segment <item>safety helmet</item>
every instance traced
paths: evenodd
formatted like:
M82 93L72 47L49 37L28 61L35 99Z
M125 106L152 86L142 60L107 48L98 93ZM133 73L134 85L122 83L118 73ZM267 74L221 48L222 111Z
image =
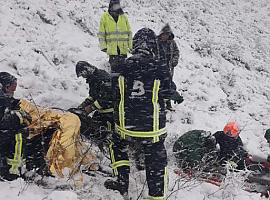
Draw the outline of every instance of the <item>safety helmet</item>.
M85 61L79 61L78 63L77 61L76 67L76 71L77 77L83 76L81 77L86 78L87 78L87 75L89 75L93 74L94 70L95 72L96 67L92 65Z
M227 135L234 138L238 137L240 133L240 129L237 123L235 122L228 122L224 127L223 132Z
M136 33L133 38L133 51L132 53L144 52L147 54L157 55L157 48L158 50L157 41L157 37L154 31L148 28L143 28L136 32Z

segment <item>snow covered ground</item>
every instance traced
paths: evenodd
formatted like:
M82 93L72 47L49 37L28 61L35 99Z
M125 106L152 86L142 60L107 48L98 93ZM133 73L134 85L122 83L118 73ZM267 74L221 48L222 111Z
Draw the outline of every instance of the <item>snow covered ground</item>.
M176 41L181 51L181 58L175 72L175 81L185 100L181 105L174 105L177 111L168 115L168 136L166 144L169 156L169 170L170 176L169 199L184 199L193 200L204 199L235 199L239 200L254 199L260 199L259 194L245 192L239 188L230 189L226 188L221 190L213 185L206 184L190 185L186 187L180 184L179 190L172 186L177 178L173 171L172 145L176 138L187 131L194 129L203 129L213 132L222 129L225 123L230 120L236 120L242 128L241 136L245 145L251 154L268 154L270 150L263 137L265 130L270 127L270 0L122 0L122 4L129 17L134 34L141 27L148 27L153 29L158 33L164 23L169 22L172 27L176 37ZM46 107L59 107L65 109L79 104L87 95L87 87L83 79L77 79L75 73L75 63L80 60L86 60L102 69L108 69L107 56L98 49L97 31L101 14L107 9L108 0L0 0L0 71L7 71L15 75L18 79L19 86L16 97L26 98ZM21 200L50 200L105 199L111 200L122 199L118 193L106 190L103 185L105 178L97 174L96 177L85 177L86 181L84 188L76 191L70 190L62 191L55 189L45 189L32 184L27 184L21 180L8 183L0 183L0 199ZM145 180L144 174L133 169L131 181L130 194L133 199L137 199L143 187ZM140 199L146 198L147 194L146 188ZM57 185L60 180L52 180L52 185Z

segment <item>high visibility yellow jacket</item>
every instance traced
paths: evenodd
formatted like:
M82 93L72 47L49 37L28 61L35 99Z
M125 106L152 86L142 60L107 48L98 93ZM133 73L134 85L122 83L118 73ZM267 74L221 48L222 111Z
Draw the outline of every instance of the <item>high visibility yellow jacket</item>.
M127 55L127 54L132 48L132 33L130 25L126 14L120 14L117 23L115 21L108 11L102 15L100 22L98 37L99 39L99 43L101 50L106 49L107 49L107 54L110 55L119 55L117 51L117 47L118 47L120 51L120 55Z

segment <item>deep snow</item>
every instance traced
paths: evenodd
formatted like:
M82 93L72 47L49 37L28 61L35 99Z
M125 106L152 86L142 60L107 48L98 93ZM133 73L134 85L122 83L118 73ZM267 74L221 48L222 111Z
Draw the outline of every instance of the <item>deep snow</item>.
M251 154L268 154L270 150L263 137L264 132L270 125L270 0L155 0L122 0L122 4L129 17L134 34L140 27L148 27L154 29L157 34L164 24L168 21L172 27L176 37L176 41L180 49L181 58L175 72L175 81L185 100L181 105L174 105L176 112L168 114L168 136L166 144L168 151L169 162L170 184L168 194L174 192L169 199L236 199L240 200L253 199L260 199L259 194L252 194L244 191L237 187L232 190L224 189L220 190L216 187L205 183L194 186L190 184L177 190L170 191L177 177L173 172L174 167L173 163L172 150L173 141L182 134L193 129L203 129L213 132L222 129L225 123L230 120L236 120L242 128L241 136L245 145ZM46 107L59 107L65 109L79 104L87 95L87 87L84 80L76 78L74 67L76 62L80 60L85 60L101 68L108 70L107 56L99 50L97 36L99 18L108 5L108 0L0 0L0 71L7 71L17 76L19 84L16 96L26 98ZM81 190L75 191L61 191L41 188L33 184L27 185L22 179L9 183L0 183L0 199L19 199L24 200L39 199L54 200L65 199L69 200L86 199L121 199L120 195L103 187L104 177L98 175L94 177L86 177L85 187ZM136 200L145 181L144 174L133 169L131 176L130 196ZM143 193L143 199L148 195L146 189ZM59 180L52 180L52 185L56 185ZM108 161L104 161L105 165L109 165Z

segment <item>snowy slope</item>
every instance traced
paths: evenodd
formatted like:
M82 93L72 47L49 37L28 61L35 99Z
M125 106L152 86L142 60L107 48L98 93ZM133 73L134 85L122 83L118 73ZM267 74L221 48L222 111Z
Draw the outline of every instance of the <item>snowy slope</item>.
M264 132L270 125L270 0L149 0L122 0L122 4L129 17L134 34L140 27L148 27L153 29L158 33L164 23L169 22L173 29L181 52L181 58L175 72L175 81L185 100L183 104L175 106L177 111L168 115L168 129L169 135L166 144L170 160L170 181L169 194L173 192L169 199L232 199L226 196L226 189L216 192L219 188L206 184L181 188L176 192L173 186L174 180L178 178L173 174L173 160L171 154L173 142L180 135L189 130L196 129L203 129L213 131L221 130L226 122L233 119L238 121L242 129L241 136L250 153L263 154L270 152L269 148L263 138ZM0 71L7 71L17 76L19 84L17 97L23 97L34 101L39 105L53 107L67 108L78 105L87 95L87 87L84 80L76 78L74 67L76 62L80 60L85 60L103 69L108 69L107 56L98 49L97 33L100 15L107 9L108 1L88 0L0 0ZM104 178L98 175L91 177L83 190L64 192L38 188L34 185L27 185L21 180L10 183L0 183L0 199L68 199L72 200L81 199L121 199L119 194L106 190L103 186ZM145 180L144 175L135 171L132 177L130 190L132 198L137 199ZM258 199L259 195L245 192L237 188L233 193L236 199ZM143 197L147 196L147 191L143 191Z

